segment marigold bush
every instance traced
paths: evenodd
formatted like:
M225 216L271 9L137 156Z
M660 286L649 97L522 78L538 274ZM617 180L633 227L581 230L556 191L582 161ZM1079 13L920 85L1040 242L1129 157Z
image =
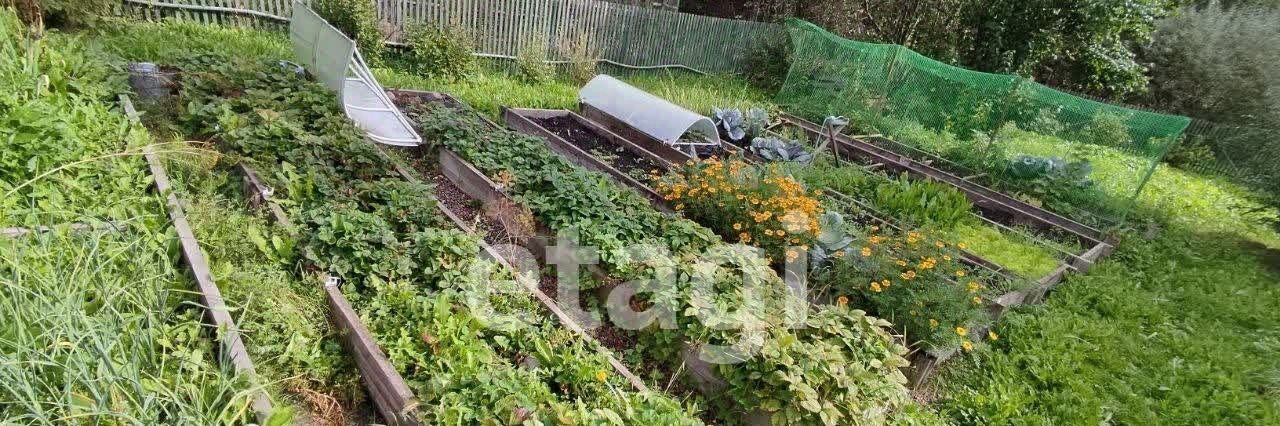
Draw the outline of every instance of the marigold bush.
M728 240L760 247L771 260L795 260L807 249L820 232L818 216L823 212L819 201L807 192L803 184L791 177L783 174L777 166L754 167L741 160L723 160L713 158L705 160L691 160L663 175L653 174L656 189L677 211L720 234Z
M964 249L963 242L956 247L917 231L896 235L881 234L878 227L870 227L865 234L857 237L854 244L844 251L836 254L831 264L818 272L815 281L818 287L837 295L837 304L852 302L867 306L879 316L890 321L913 345L935 352L945 352L959 349L972 350L975 344L968 331L990 324L985 305L988 299L990 277L973 270L960 262L956 248Z

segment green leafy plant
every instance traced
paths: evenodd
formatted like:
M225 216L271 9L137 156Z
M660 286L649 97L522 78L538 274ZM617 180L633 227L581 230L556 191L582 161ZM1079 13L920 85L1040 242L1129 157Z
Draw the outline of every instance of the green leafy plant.
M363 57L375 64L380 62L385 54L386 49L384 36L378 19L376 6L374 0L318 0L311 5L317 13L333 26L355 41Z
M913 231L900 235L882 235L874 227L857 235L856 241L844 250L833 254L831 263L817 274L817 282L838 299L838 304L859 303L870 307L871 311L893 323L910 341L936 353L945 353L961 349L971 350L975 347L970 331L989 324L990 319L986 312L986 302L990 296L988 277L981 277L960 262L958 253L949 245L939 240L932 240L921 232Z
M569 61L567 72L571 81L579 85L583 85L596 76L598 65L602 57L603 53L601 48L592 44L593 33L588 31L581 31L573 35L565 35L557 44L557 49L560 55Z
M539 36L527 41L520 49L516 57L517 68L521 77L527 82L536 84L543 83L553 80L555 75L555 66L547 62L550 58L546 39Z
M310 6L333 26L355 41L361 52L370 63L379 64L387 52L387 38L383 34L383 30L378 20L378 10L372 0L318 0Z
M462 79L475 70L478 66L476 58L472 55L473 43L471 36L462 27L453 25L441 27L423 24L410 27L406 38L411 50L410 61L417 72L430 76L436 76L455 81Z
M790 162L809 163L814 159L813 155L804 145L797 141L793 140L786 140L770 137L758 137L752 140L750 148L751 152L769 161L778 162Z
M968 218L974 209L973 205L963 193L953 187L926 180L909 179L905 174L895 179L888 179L876 186L873 200L876 206L896 217L918 224L932 224L944 227L950 227Z
M712 109L713 119L722 135L735 142L744 143L762 134L763 130L768 123L768 114L764 109L758 108L748 109L745 114L741 110L734 108L722 108L717 107Z

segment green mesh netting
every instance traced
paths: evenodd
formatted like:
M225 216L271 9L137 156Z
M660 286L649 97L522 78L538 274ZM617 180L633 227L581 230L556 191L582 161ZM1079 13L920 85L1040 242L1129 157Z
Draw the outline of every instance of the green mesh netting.
M936 166L970 177L1003 191L1015 193L1067 216L1095 225L1119 222L1126 216L1160 160L1177 141L1190 122L1188 118L1116 106L1059 91L1021 77L971 71L933 60L901 46L858 42L841 38L807 22L792 19L787 25L795 47L792 66L777 101L788 111L817 122L830 114L851 118L853 132L884 135L868 139L907 155L933 157ZM1064 167L1038 168L1046 163Z

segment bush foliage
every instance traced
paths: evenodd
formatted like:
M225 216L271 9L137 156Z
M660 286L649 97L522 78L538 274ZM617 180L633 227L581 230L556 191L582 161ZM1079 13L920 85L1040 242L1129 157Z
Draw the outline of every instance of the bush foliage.
M438 27L424 24L412 26L408 32L407 40L412 51L409 59L416 71L424 75L439 77L455 81L461 80L476 69L478 65L476 58L472 55L473 45L471 36L462 28L458 26Z
M378 20L376 6L374 0L317 0L312 5L315 11L333 26L341 31L356 42L361 53L367 60L375 64L381 61L386 51L385 38Z

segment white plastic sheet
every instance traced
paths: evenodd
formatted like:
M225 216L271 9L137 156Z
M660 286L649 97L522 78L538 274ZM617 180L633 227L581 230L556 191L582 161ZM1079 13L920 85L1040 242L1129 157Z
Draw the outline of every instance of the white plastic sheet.
M312 73L321 84L338 93L338 99L347 115L371 139L380 143L399 146L413 146L421 144L421 139L413 129L411 124L387 96L372 74L358 52L355 42L330 25L312 10L299 2L294 2L290 29L290 36L296 57L300 64Z
M672 145L683 143L679 140L687 133L701 134L692 145L706 145L719 143L717 127L712 120L607 75L598 75L579 91L579 100L591 105L650 136Z

